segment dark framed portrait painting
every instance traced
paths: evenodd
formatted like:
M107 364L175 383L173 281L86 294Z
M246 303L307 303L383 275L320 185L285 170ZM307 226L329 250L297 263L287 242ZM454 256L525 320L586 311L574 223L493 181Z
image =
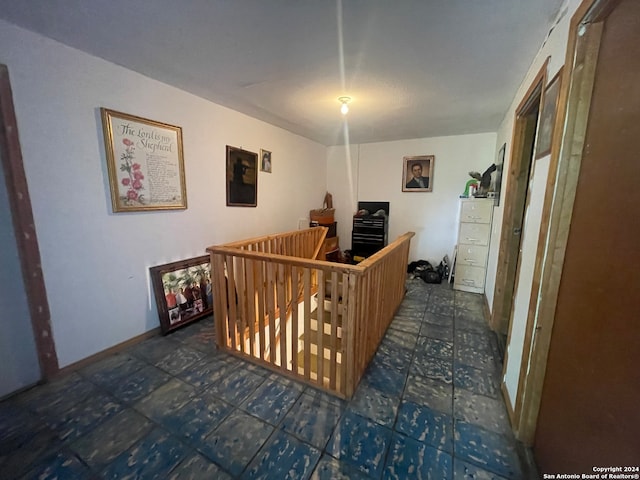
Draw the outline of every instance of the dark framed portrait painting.
M231 146L226 146L226 174L227 206L257 207L257 185L258 157L257 153L247 151Z

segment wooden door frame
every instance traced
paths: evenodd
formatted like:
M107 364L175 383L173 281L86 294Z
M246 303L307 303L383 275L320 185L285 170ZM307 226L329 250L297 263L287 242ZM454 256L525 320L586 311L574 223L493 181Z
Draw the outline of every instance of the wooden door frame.
M526 327L526 331L514 416L512 423L516 437L526 445L531 446L534 441L560 284L583 150L600 43L605 20L620 0L583 0L571 19L556 120L554 125L552 149L542 214Z
M6 65L0 63L0 150L5 179L22 273L36 346L41 375L45 379L50 378L60 370L51 328L50 313L42 270L39 248L20 144L8 69Z
M510 318L513 306L513 296L515 292L516 280L516 273L519 262L519 256L514 256L509 253L520 246L521 234L514 234L514 229L522 227L528 184L522 181L525 176L529 176L532 159L527 144L530 140L530 113L534 107L540 108L543 86L545 82L548 58L535 76L516 110L512 138L512 145L509 164L509 173L504 203L504 210L498 254L497 269L492 312L490 322L491 328L501 334L510 333Z

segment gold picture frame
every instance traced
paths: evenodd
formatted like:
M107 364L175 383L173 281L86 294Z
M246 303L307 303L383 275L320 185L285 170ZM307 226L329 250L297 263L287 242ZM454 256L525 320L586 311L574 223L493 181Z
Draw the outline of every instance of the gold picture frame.
M112 110L101 107L101 114L113 213L155 210L187 209L187 203L182 138L182 131L179 127Z
M433 188L433 176L435 159L435 155L423 155L421 156L407 156L403 157L403 169L402 192L432 192Z

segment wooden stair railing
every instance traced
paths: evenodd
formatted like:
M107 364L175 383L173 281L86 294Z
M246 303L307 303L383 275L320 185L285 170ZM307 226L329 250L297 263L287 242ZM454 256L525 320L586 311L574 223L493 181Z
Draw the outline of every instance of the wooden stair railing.
M211 255L212 279L214 290L214 314L218 347L232 354L240 356L286 376L300 380L344 398L351 397L404 295L404 283L410 243L413 233L407 233L373 256L357 265L338 264L309 258L318 255L319 241L326 231L311 229L207 248Z
M287 323L289 322L293 311L294 305L299 305L303 299L303 286L300 281L302 273L298 272L298 288L297 295L291 295L287 303L285 316L286 314ZM314 260L318 259L318 256L322 253L325 239L328 232L328 227L321 227L321 233L319 237L316 241L316 245L310 258ZM276 349L280 348L281 336L276 329L276 344L269 346L270 350L272 348ZM276 317L280 316L278 308L275 313ZM265 317L265 324L267 320ZM286 279L282 280L286 282ZM281 328L280 324L279 328Z
M344 307L341 303L343 282L337 281L337 289L333 289L333 283L330 279L325 281L325 295L322 301L324 305L322 310L323 314L321 319L318 309L314 310L311 314L310 330L305 332L299 336L298 349L298 371L304 375L305 356L310 368L310 377L316 381L324 371L329 371L328 387L340 390L341 386L343 355L343 349L342 338ZM304 355L308 349L310 355ZM335 317L332 312L338 312ZM309 345L306 351L304 345Z
M293 255L300 258L308 258L314 260L321 254L328 231L328 227L313 227L308 229L280 234L270 235L224 244L224 247L238 248L242 250L287 255ZM296 296L291 291L286 297L286 316L290 315L295 305L302 301L302 272L298 272L298 283L299 287ZM248 322L244 327L245 337L251 335L252 325L254 329L260 324L257 317L254 323ZM306 237L304 242L292 241L287 241L285 237L297 235ZM275 317L280 317L280 304L276 302L273 312ZM263 319L265 327L269 325L269 312L267 312ZM286 271L282 282L289 284L287 277L291 273ZM314 292L318 290L314 288Z

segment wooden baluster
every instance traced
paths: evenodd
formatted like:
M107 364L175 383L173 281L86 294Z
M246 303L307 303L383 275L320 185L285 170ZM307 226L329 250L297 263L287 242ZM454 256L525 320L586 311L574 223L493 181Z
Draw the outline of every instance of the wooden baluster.
M246 263L247 293L248 310L247 315L249 326L249 353L251 357L255 357L255 345L256 341L255 330L255 326L257 322L256 307L255 269L256 261L247 259Z
M311 346L310 342L311 332L311 327L310 323L311 317L311 272L309 268L304 268L303 276L304 292L304 339L304 376L308 381L310 378L310 365L311 359L310 354Z
M292 294L291 323L292 327L292 336L291 340L292 350L292 367L291 369L297 376L298 372L298 343L299 335L298 304L299 300L298 297L299 279L298 280L299 270L296 266L292 267L290 276L291 280L291 291L295 293Z
M320 269L316 270L317 274L318 287L317 304L317 366L318 384L323 387L324 383L324 308L325 288L324 271Z
M239 350L246 354L246 347L245 336L247 325L247 310L246 306L247 300L247 293L245 287L244 265L245 259L242 257L235 257L237 269L236 276L236 289L238 305L238 320L237 324L239 341L238 340Z
M287 323L287 305L285 296L286 292L285 273L285 265L279 262L277 273L277 294L279 313L279 329L280 333L279 337L280 347L280 363L281 369L286 370L288 369L288 357L287 352L288 348Z
M339 313L339 288L338 273L334 270L331 274L331 332L329 350L330 348L330 371L329 375L330 383L330 387L332 390L336 390L337 370L337 353L339 346L339 341L337 332L338 328Z
M227 287L228 293L227 297L228 303L228 308L229 330L231 342L231 348L236 351L237 341L237 333L236 322L237 318L236 299L237 294L235 284L234 273L234 257L229 255L226 256L227 272Z
M258 311L257 315L258 317L259 339L259 358L262 360L266 360L265 352L266 348L265 329L266 331L265 322L265 317L266 313L265 304L265 272L264 270L265 262L261 261L257 261L257 277Z

